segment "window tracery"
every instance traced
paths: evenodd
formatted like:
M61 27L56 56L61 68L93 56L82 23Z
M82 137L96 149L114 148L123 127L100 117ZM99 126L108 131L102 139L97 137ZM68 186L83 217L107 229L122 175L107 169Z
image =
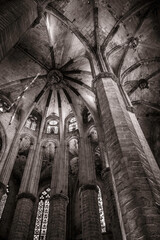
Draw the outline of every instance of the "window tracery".
M34 232L34 236L33 240L40 240L38 239L45 240L46 238L46 236L48 221L49 207L50 203L49 204L50 194L50 188L47 188L47 189L43 191L39 199L38 209L37 214L35 228Z
M69 120L69 124L68 128L69 132L72 132L78 129L78 125L75 117L73 117Z
M47 127L47 133L50 134L58 134L58 121L56 120L50 120L49 122L48 120Z
M27 120L25 126L26 127L33 130L34 132L36 130L38 118L35 116L31 114Z
M104 214L103 203L102 197L101 190L99 187L100 186L96 186L98 187L98 204L99 207L100 221L102 234L104 232L106 232L106 226Z
M4 193L0 202L0 219L1 219L3 212L7 199L9 191L8 186L7 187L5 195Z

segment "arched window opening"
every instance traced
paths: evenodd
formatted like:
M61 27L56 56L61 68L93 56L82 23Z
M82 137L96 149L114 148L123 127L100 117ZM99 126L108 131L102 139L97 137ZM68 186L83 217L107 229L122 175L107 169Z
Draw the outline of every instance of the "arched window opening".
M7 200L8 194L9 193L8 186L7 187L6 192L2 197L2 198L0 202L0 219L1 219L5 205Z
M100 186L96 186L98 187L98 203L99 209L100 219L101 229L102 233L106 232L106 226L104 214L103 203L101 191L99 187Z
M31 129L35 131L36 130L37 122L38 118L35 116L31 114L27 120L25 126L26 127Z
M50 134L58 134L58 121L56 120L50 120L49 122L48 120L47 127L47 133Z
M34 109L28 118L26 122L25 127L26 127L34 131L38 128L36 127L39 127L41 120L41 115L35 110Z
M7 111L9 107L9 103L2 98L0 98L0 113L3 113Z
M69 127L68 128L69 132L72 132L78 129L78 125L75 117L72 117L69 121Z
M46 238L47 227L48 223L49 208L50 202L49 204L50 194L50 188L48 188L44 191L43 191L39 199L38 209L37 214L35 228L34 232L34 236L33 240L45 240Z

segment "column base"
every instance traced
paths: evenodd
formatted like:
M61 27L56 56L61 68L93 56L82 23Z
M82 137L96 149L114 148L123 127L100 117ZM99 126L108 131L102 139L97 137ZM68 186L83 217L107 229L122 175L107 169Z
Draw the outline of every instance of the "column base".
M49 216L47 234L47 240L65 240L66 238L66 219L67 211L68 197L62 194L56 194L50 197L50 205Z
M11 229L9 236L9 240L27 240L29 230L30 222L31 219L34 202L36 198L32 194L28 193L23 193L18 196L18 199L16 208L12 224Z
M92 185L88 184L89 185L83 185L80 190L81 201L81 205L82 223L82 239L89 240L102 240L102 235L101 231L100 220L98 204L98 189L96 185Z

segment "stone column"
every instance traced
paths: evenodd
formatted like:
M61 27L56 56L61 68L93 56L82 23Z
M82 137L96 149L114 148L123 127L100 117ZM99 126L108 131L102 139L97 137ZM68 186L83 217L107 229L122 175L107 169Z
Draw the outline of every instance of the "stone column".
M80 133L81 137L80 136L79 153L79 181L81 186L80 191L81 208L82 224L82 239L91 240L101 240L102 238L101 228L100 224L100 220L98 204L98 191L97 187L95 183L96 181L95 164L93 158L91 144L90 139L81 129Z
M18 195L17 204L15 211L14 217L13 219L11 228L9 236L9 240L26 240L28 236L29 229L32 213L34 203L36 199L32 194L27 193L23 193Z
M24 173L22 179L20 188L18 198L17 204L14 217L11 228L9 240L23 240L27 239L28 235L31 218L34 204L36 198L38 187L42 161L41 160L41 147L40 143L43 131L45 124L46 116L49 104L50 98L51 100L52 91L50 91L48 97L45 108L44 113L41 124L38 137L37 144L35 150L33 145L31 145L30 151L28 155L27 162Z
M111 176L110 169L108 168L106 168L102 170L102 173L101 173L105 188L106 188L107 199L108 205L108 209L107 207L108 214L107 214L109 218L111 225L111 229L114 239L115 240L122 240L122 236L120 226L118 215L115 199L113 190L113 186Z
M38 208L39 203L39 199L38 198L34 204L33 211L32 210L32 215L30 223L29 231L27 240L33 240L34 233L35 229L36 220Z
M59 118L59 132L60 142L58 147L57 147L52 168L52 169L51 192L49 216L47 234L47 240L65 240L66 238L66 218L67 214L68 194L68 148L67 144L64 139L64 124L63 115L60 96L58 91L57 98L58 96Z
M111 77L111 74L100 75L97 78L95 84L98 105L100 110L101 118L105 135L105 143L108 154L108 158L111 172L113 186L119 217L123 239L131 240L136 239L160 239L160 227L159 229L160 214L156 205L155 199L153 194L154 190L152 183L154 180L153 175L138 137L119 90L117 85ZM159 195L159 191L157 189L157 195Z
M35 98L34 102L33 102L28 111L29 112L25 112L20 123L19 124L17 131L14 137L8 153L7 155L6 153L6 157L4 161L4 165L0 174L0 182L4 184L5 186L7 185L10 178L15 161L16 157L18 152L20 139L21 131L23 128L25 124L25 123L33 109L34 109L41 98L45 92L46 90L46 86L47 86L46 84L43 88ZM3 189L1 191L1 185L0 188L0 200L3 194L1 193Z
M19 0L15 0L13 1L4 1L1 7L0 28L0 37L1 41L0 48L0 61L4 58L7 53L18 41L22 34L26 32L26 31L32 24L37 17L37 4L32 0L22 0L24 1Z
M87 185L83 185L80 189L81 206L82 222L82 239L91 240L100 240L102 239L102 235L101 230L99 213L98 202L98 189L96 185L93 185L89 184Z
M9 192L7 198L7 200L3 211L2 216L0 220L0 239L8 239L9 232L12 221L14 214L14 213L16 206L16 197L18 193L18 189L19 187L14 180L10 179L9 184Z
M34 149L34 145L31 145L30 148L26 163L25 168L21 182L21 183L17 200L17 203L14 216L12 223L12 226L10 232L9 238L10 240L27 239L32 213L34 201L36 200L35 196L31 194L26 192L28 180L30 173L31 164L33 160Z
M66 195L60 194L56 194L52 196L51 195L50 202L49 218L48 222L47 239L48 240L65 240L66 238L66 214L68 202L68 198Z

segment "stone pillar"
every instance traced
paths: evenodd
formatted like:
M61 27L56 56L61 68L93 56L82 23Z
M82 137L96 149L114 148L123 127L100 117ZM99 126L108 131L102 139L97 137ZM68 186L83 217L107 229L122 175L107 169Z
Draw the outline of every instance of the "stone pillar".
M118 212L123 238L128 240L139 239L160 239L160 230L159 226L160 218L160 214L156 205L155 199L153 194L154 190L153 186L151 183L154 179L142 147L123 100L117 85L111 77L111 73L102 77L100 73L95 82L95 87L98 105L100 110L101 118L105 135L105 143L108 154L108 158L111 172L113 186ZM148 172L146 175L146 168ZM157 188L157 195L159 195Z
M31 218L29 230L28 236L27 240L33 240L34 233L35 229L36 220L38 208L39 203L39 199L37 199L35 203L34 204L34 205Z
M22 179L20 188L19 193L16 210L15 213L10 234L10 240L15 240L13 239L22 240L27 239L29 231L29 229L32 213L34 202L36 198L38 187L42 161L41 160L41 145L40 143L45 124L46 116L48 110L49 102L51 98L52 93L52 89L49 93L46 103L45 109L40 128L36 146L34 150L34 145L31 145L27 160L27 164L26 164Z
M95 164L93 157L91 143L90 139L81 129L80 133L79 154L79 180L81 188L80 189L81 210L82 222L82 239L91 240L101 240L102 238L101 228L100 224L100 220L98 204L98 190L95 184L96 181Z
M92 185L88 184L89 185L83 185L80 189L81 206L82 222L82 239L91 240L100 240L102 239L102 235L101 230L99 212L98 203L97 198L98 200L98 189L96 185Z
M43 88L35 98L34 102L31 105L28 110L24 113L20 122L18 128L16 132L9 150L5 157L4 162L4 164L2 170L0 174L0 182L1 182L5 185L7 185L10 178L15 161L18 151L19 147L19 143L21 139L20 138L21 132L29 116L32 111L36 106L45 92L47 88L46 89L47 85L46 83L45 86ZM1 194L0 196L1 198Z
M49 216L47 232L47 240L65 240L66 238L66 224L67 208L68 202L69 200L67 195L68 191L68 152L67 154L68 148L63 139L62 140L56 150L54 161L52 168L51 194L50 203Z
M28 184L28 180L30 177L30 173L32 165L34 155L35 149L35 144L33 145L32 143L30 146L29 153L28 155L26 164L24 170L22 178L20 187L19 192L19 194L24 192L25 191L26 191Z
M47 240L65 240L66 238L66 214L68 201L68 197L66 195L60 194L54 194L50 199L50 205L49 216L47 234Z
M16 206L16 198L18 191L19 186L17 185L15 181L10 179L9 184L9 192L8 194L6 203L3 211L2 216L0 220L0 239L8 239L9 232L12 221L14 214L14 213Z
M120 226L118 215L115 199L113 190L113 186L111 176L110 169L108 168L106 168L102 170L102 177L106 191L107 196L108 208L107 207L108 214L107 214L109 217L111 225L111 229L114 239L115 240L122 240L122 236Z
M34 203L36 199L32 194L23 193L18 195L18 199L14 217L13 220L9 236L9 240L27 240L29 229L32 212Z
M0 37L1 41L0 48L0 61L4 58L7 53L18 41L22 34L26 32L26 31L32 24L37 17L37 4L32 0L22 0L24 1L19 0L15 0L13 1L4 1L4 4L3 2L1 7L0 28Z

